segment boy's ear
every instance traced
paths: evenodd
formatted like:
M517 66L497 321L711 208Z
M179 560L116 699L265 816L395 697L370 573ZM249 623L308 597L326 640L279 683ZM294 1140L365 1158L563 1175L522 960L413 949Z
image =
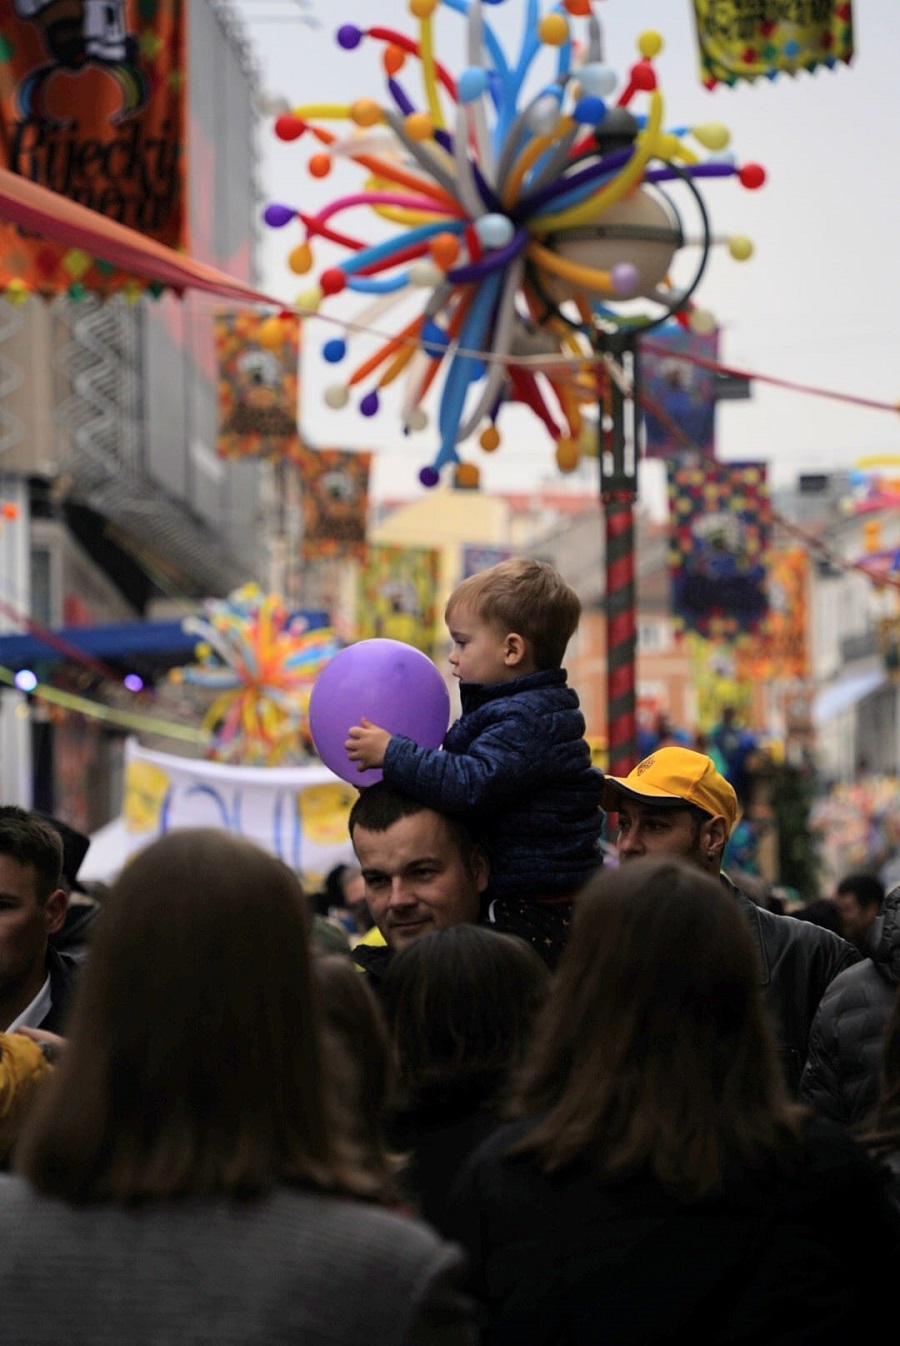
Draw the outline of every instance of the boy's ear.
M504 660L507 667L514 667L521 663L525 657L527 650L526 640L519 633L511 632L505 637Z

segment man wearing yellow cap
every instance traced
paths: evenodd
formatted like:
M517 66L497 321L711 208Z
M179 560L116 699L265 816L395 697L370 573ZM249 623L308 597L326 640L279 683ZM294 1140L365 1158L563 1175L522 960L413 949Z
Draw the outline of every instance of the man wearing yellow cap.
M627 777L606 777L602 807L618 814L618 854L621 862L642 857L680 858L711 874L720 874L723 851L738 817L737 796L710 757L684 747L660 748L638 764ZM859 960L853 947L826 929L761 909L721 874L749 921L759 956L763 996L773 1018L781 1060L788 1085L795 1093L807 1055L811 1024L823 992L836 975Z

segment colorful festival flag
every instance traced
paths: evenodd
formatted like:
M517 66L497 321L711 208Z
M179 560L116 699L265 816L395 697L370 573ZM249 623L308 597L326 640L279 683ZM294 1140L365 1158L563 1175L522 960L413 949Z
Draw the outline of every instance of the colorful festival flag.
M218 397L219 419L217 454L224 458L269 458L293 455L300 448L297 424L299 383L300 319L289 315L276 317L245 313L217 315L214 322L215 345L218 368Z
M720 82L733 86L739 79L752 81L760 76L771 78L780 73L794 74L802 70L813 71L820 66L831 69L841 62L849 63L854 53L851 0L695 0L694 6L702 81L709 88Z
M301 544L301 556L307 560L330 558L353 559L363 562L366 558L370 474L372 453L332 449L314 450L298 445L291 457L300 470L302 481L303 538Z
M464 546L462 553L462 580L470 577L509 559L512 554L508 549L490 546Z
M737 664L739 677L749 683L777 680L798 680L810 677L807 625L808 612L807 593L809 578L809 555L800 545L770 550L767 564L767 589L769 609L757 633L750 639L737 643Z
M671 463L668 472L670 519L669 561L673 616L682 628L708 637L733 638L742 633L756 631L767 610L765 563L770 531L770 506L765 463L724 464L712 463L688 467Z
M399 640L411 645L431 657L435 647L440 553L434 550L383 546L376 546L369 549L368 565L360 572L358 595L358 639L381 637Z
M654 458L675 457L686 452L698 453L705 458L715 458L715 369L711 367L718 360L718 332L698 334L684 329L677 324L668 324L641 345L640 394L644 415L646 456Z
M0 0L0 166L168 247L181 250L188 244L184 162L185 17L183 0L104 0ZM77 246L50 242L0 221L0 290L35 291L46 295L92 291L106 294L125 288L145 287L131 274L98 260Z

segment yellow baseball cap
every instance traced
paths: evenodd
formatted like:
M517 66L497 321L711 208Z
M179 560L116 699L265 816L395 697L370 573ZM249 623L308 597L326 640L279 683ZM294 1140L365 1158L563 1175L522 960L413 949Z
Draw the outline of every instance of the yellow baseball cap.
M640 801L664 804L692 804L713 816L724 816L730 835L738 816L738 803L734 789L716 768L714 761L709 756L684 747L672 746L659 749L644 759L624 778L606 776L602 803L606 810L616 811L623 795Z

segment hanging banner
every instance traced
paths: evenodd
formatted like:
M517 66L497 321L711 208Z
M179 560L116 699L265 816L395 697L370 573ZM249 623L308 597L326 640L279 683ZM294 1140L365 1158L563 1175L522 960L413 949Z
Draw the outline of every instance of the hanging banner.
M696 468L670 464L668 474L670 517L669 569L671 578L673 615L682 628L705 636L732 639L743 633L756 632L767 611L765 563L770 530L770 512L765 463L705 464Z
M744 641L730 642L711 641L691 631L685 636L686 648L691 662L691 684L696 696L696 725L701 734L708 735L721 720L724 709L729 706L735 710L739 720L745 722L751 718L753 685L740 670L739 650Z
M807 679L810 675L807 629L808 608L809 556L802 547L793 546L770 550L767 566L767 589L769 609L756 634L737 648L737 664L740 678L750 683L766 681Z
M473 546L464 546L462 550L462 572L461 579L465 579L503 562L512 556L512 552L507 549L489 546Z
M362 562L366 557L371 453L331 449L313 450L299 444L292 456L300 471L302 479L303 538L301 544L301 556L307 560L327 558L353 559Z
M702 81L709 88L720 82L732 85L738 81L814 70L818 67L834 68L840 62L849 63L854 53L851 0L722 0L694 0L694 7Z
M718 332L698 335L673 323L657 331L641 347L640 397L644 415L646 457L675 457L689 451L711 459L715 457L715 369L695 362L698 358L713 365L718 361Z
M245 312L236 314L219 314L214 320L214 334L218 373L218 398L219 422L216 451L223 458L271 458L293 456L300 447L297 424L299 383L300 319L289 315L274 317Z
M400 640L415 647L431 657L435 646L440 553L433 550L378 546L369 548L368 562L359 577L357 630L359 639L378 637Z
M183 250L188 244L185 181L185 6L182 0L155 0L151 6L136 0L0 0L0 166L167 247ZM0 224L0 288L52 294L90 290L104 294L144 286L132 276L68 243L52 243L3 220Z
M359 792L321 765L305 767L238 767L150 751L131 739L126 745L123 813L125 835L123 860L162 834L178 829L197 827L220 829L239 834L280 858L308 881L318 884L336 863L354 863L346 821Z

